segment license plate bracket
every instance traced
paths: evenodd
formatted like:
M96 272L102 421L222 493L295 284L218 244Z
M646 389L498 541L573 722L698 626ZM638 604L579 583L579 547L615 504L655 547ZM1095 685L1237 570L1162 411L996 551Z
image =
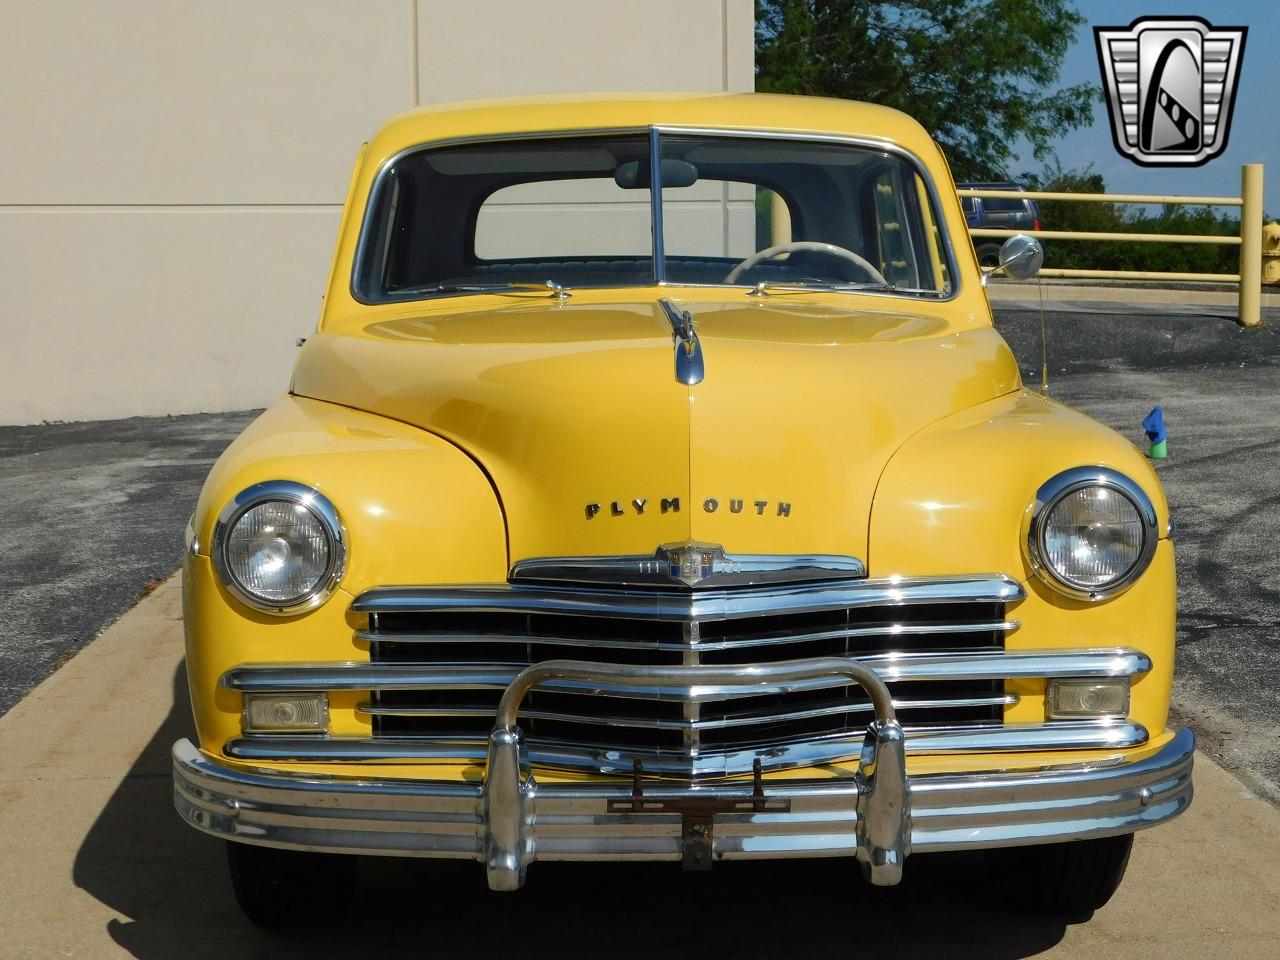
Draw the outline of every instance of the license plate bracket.
M642 761L633 761L632 790L630 797L610 799L607 803L607 812L639 814L679 814L682 819L682 864L684 869L695 871L710 870L713 862L715 815L723 813L750 812L786 813L791 811L791 799L765 797L761 762L757 758L753 764L753 788L750 794L726 795L687 795L668 797L645 795Z

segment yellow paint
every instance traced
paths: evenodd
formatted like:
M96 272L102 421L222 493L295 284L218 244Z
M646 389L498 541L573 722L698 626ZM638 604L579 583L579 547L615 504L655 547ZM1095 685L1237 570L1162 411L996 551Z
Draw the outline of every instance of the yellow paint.
M661 543L691 538L721 543L731 552L851 554L867 559L872 576L1002 572L1028 583L1028 597L1010 612L1023 626L1008 639L1010 648L1130 646L1149 652L1157 668L1134 687L1133 716L1153 730L1153 743L1130 753L1141 757L1163 741L1173 655L1173 545L1162 543L1150 570L1129 592L1096 606L1065 600L1031 578L1018 544L1025 511L1039 483L1065 467L1099 463L1124 471L1150 492L1164 528L1168 509L1154 473L1130 442L1069 409L1022 389L1013 355L994 329L970 245L957 243L959 292L948 302L840 292L748 298L740 291L679 286L577 291L565 302L534 294L468 296L374 306L357 304L347 288L358 231L373 176L390 156L421 142L525 131L673 125L834 133L899 143L925 162L943 194L938 228L960 239L966 226L942 156L917 123L891 110L845 102L749 95L639 96L605 99L564 98L421 109L394 119L369 142L353 176L319 331L300 351L291 392L244 431L211 471L193 517L201 555L188 558L184 580L189 674L200 742L215 757L240 728L240 696L217 688L217 677L237 663L366 659L368 649L353 638L364 619L347 611L352 597L375 585L503 583L511 562L533 556L650 553ZM350 558L340 588L326 604L285 619L249 611L221 588L207 555L216 514L244 487L273 478L314 485L336 505L345 523ZM692 388L675 382L671 328L657 300L665 296L694 313L706 360L707 379ZM343 765L362 774L475 780L473 763ZM330 715L334 735L367 734L358 693L333 696ZM990 757L913 757L912 772L982 769ZM1023 683L1009 720L1041 720L1044 684ZM1005 769L1101 758L1107 753L1001 755ZM848 771L826 767L770 776L829 776ZM281 768L333 772L333 766L278 764Z

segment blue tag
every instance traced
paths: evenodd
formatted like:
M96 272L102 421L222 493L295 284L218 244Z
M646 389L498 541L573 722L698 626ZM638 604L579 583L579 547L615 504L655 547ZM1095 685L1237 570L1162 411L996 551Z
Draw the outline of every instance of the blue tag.
M1149 440L1153 443L1165 441L1167 437L1162 408L1157 405L1146 417L1142 422L1142 426Z

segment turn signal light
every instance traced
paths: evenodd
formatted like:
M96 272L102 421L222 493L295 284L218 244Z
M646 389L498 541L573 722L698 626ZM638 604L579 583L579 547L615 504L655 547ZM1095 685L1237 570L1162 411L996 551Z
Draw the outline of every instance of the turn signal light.
M1053 679L1048 682L1046 702L1046 712L1049 719L1113 718L1125 717L1128 713L1129 699L1129 684L1127 678L1101 680L1083 679Z
M308 694L249 694L245 696L242 724L244 733L326 732L328 719L326 694L322 693Z

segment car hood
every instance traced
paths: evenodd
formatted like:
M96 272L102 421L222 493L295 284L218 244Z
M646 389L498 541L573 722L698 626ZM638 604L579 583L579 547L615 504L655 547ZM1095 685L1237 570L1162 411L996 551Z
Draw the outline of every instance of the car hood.
M373 321L356 332L320 333L305 344L295 371L293 392L412 423L450 440L468 453L491 478L506 517L511 561L542 556L651 554L660 544L688 540L720 544L730 553L834 553L867 558L867 529L876 484L887 461L906 438L938 418L1017 389L1019 373L1007 345L990 326L956 330L945 318L945 304L929 306L935 314L896 312L891 300L863 298L859 310L804 296L774 297L751 303L673 302L693 313L704 356L706 378L691 387L676 381L672 326L659 302L585 303L525 300L486 310L454 300L448 312ZM447 499L451 493L422 476L422 496Z

